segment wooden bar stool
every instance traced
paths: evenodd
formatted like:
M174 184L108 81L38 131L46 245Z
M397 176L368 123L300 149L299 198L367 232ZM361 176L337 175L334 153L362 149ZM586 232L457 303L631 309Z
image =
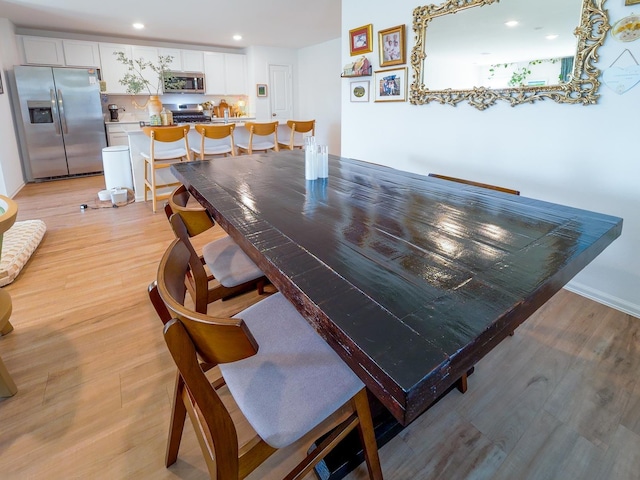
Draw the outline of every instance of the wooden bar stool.
M153 212L157 212L157 201L168 198L171 192L157 193L160 190L181 185L176 181L169 181L167 180L163 183L157 183L156 171L169 168L175 161L191 160L191 154L188 141L189 124L184 126L164 127L143 127L143 132L150 137L150 146L148 152L140 152L145 161L144 184L144 200L147 201L147 193L151 192ZM163 147L158 148L157 142L168 144ZM178 144L182 140L184 145Z
M226 124L224 125L196 125L195 129L201 136L201 140L199 145L191 148L200 160L204 160L206 156L210 156L221 155L225 156L229 155L236 156L233 131L234 133L235 124ZM228 138L228 145L219 141Z
M288 143L279 142L279 148L288 149L292 150L297 148L301 150L304 146L304 134L309 134L314 137L315 133L315 120L306 121L292 120L287 120L287 126L290 130L290 135Z
M249 137L248 141L239 141L237 145L239 153L244 153L251 154L255 151L262 151L266 152L270 150L279 151L278 140L277 136L278 122L273 122L263 123L249 122L245 123L245 127L249 132Z

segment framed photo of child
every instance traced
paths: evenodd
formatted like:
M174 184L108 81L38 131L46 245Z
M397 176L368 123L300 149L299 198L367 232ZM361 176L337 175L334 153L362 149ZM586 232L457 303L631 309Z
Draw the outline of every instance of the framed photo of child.
M405 24L379 31L378 47L379 49L380 67L384 67L396 65L401 65L406 63L405 32Z

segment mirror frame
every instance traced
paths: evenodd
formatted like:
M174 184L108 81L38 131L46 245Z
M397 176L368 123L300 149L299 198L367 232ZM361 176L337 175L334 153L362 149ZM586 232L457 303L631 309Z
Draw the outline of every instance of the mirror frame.
M598 78L601 72L594 65L598 60L597 50L604 42L607 33L610 29L608 13L602 8L606 0L583 0L580 24L574 32L577 38L577 48L571 80L563 84L544 86L528 86L498 89L492 89L485 87L476 87L466 90L445 89L441 90L429 90L424 84L423 70L426 57L425 48L428 24L435 18L462 11L469 8L487 6L500 0L447 0L438 5L433 4L415 8L413 12L413 29L415 33L415 43L411 55L411 63L413 70L413 79L410 89L410 103L414 105L428 104L433 101L454 106L465 101L482 111L500 100L507 101L513 106L545 99L550 99L560 103L580 104L588 105L597 103L600 82Z

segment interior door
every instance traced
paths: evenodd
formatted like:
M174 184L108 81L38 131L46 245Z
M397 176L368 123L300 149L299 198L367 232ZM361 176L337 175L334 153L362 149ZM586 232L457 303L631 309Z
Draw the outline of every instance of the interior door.
M292 100L293 96L292 91L292 69L291 65L269 65L269 72L271 92L270 96L271 100L271 109L272 119L277 120L283 123L292 118L293 114Z

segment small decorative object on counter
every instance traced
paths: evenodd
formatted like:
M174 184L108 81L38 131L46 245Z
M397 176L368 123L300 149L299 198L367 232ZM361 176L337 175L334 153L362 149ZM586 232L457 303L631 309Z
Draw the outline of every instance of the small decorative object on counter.
M316 180L318 176L318 170L316 165L317 149L316 141L314 136L306 136L305 139L305 180Z
M163 108L160 115L161 119L161 125L164 126L169 126L173 124L173 115L171 111L168 111L164 108Z

